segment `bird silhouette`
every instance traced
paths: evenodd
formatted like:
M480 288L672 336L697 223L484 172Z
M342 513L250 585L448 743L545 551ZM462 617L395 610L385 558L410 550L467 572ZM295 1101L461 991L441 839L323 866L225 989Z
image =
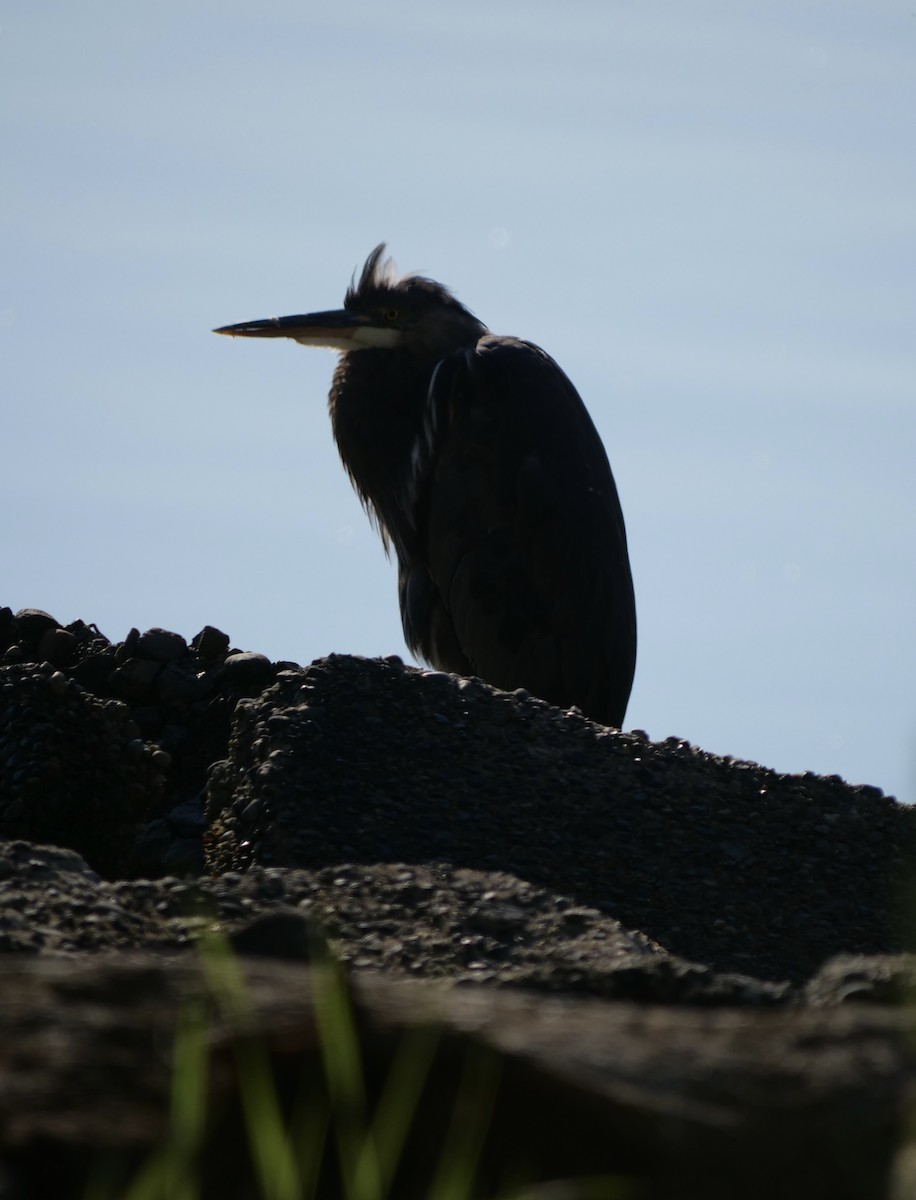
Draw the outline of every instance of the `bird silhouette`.
M397 553L400 608L405 639L410 651L438 669L481 678L502 690L525 689L559 707L577 706L593 720L620 727L624 719L637 657L635 603L622 510L604 447L577 391L559 366L540 347L518 338L494 335L441 284L417 274L399 276L379 244L347 291L342 309L228 325L214 332L241 337L280 337L340 352L328 399L332 428L344 467L387 548Z

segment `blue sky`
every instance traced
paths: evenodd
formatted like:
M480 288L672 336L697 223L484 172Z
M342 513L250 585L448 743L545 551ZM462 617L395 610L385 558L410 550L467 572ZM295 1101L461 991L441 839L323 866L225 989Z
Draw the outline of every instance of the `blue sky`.
M605 440L626 512L640 621L640 657L626 724L789 771L832 773L912 799L916 778L916 484L916 5L885 0L540 3L286 3L28 3L0 17L0 357L3 445L0 602L97 622L111 639L157 624L191 636L206 622L223 627L237 646L303 662L328 652L403 653L394 575L337 462L324 404L335 356L285 343L233 342L209 334L214 325L338 305L353 270L383 238L401 267L444 280L492 329L541 343L572 376Z

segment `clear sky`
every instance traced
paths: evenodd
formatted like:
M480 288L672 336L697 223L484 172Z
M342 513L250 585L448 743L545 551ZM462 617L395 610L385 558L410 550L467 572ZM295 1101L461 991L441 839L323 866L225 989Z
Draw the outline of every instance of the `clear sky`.
M638 674L626 724L788 771L832 773L912 799L916 786L916 4L894 0L663 0L379 2L28 0L0 11L0 605L45 607L61 621L94 620L111 640L156 624L192 636L205 622L223 627L236 646L303 663L328 652L403 653L394 575L338 464L324 405L335 356L288 343L231 341L211 335L214 325L339 305L351 273L382 238L403 270L422 270L445 282L494 330L541 343L572 376L604 437L626 512L640 623Z

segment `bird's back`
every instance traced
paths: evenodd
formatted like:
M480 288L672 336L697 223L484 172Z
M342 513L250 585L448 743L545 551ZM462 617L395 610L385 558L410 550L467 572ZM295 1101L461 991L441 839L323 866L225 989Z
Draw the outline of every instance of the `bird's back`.
M412 562L401 561L400 590L405 637L414 652L442 669L477 675L501 689L524 688L558 706L578 705L589 717L617 727L622 723L633 678L636 647L635 609L624 524L614 481L602 443L577 392L560 368L540 348L517 339L486 335L474 347L451 354L437 368L428 394L429 422L435 427L416 497L420 552Z

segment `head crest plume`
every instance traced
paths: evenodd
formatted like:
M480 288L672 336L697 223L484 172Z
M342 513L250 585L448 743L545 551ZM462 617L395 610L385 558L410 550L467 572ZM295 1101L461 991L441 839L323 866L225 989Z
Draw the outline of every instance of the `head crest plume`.
M375 247L368 257L357 280L355 273L345 296L345 306L349 306L365 298L373 291L395 287L400 281L396 266L391 256L383 259L387 244L383 242Z
M471 312L455 298L445 286L421 274L399 274L392 257L383 258L387 243L380 243L369 255L357 279L355 273L346 292L344 303L345 308L351 309L386 301L394 291L404 298L413 298L419 301L434 302L471 320L476 321ZM481 331L485 331L483 325L479 323Z

